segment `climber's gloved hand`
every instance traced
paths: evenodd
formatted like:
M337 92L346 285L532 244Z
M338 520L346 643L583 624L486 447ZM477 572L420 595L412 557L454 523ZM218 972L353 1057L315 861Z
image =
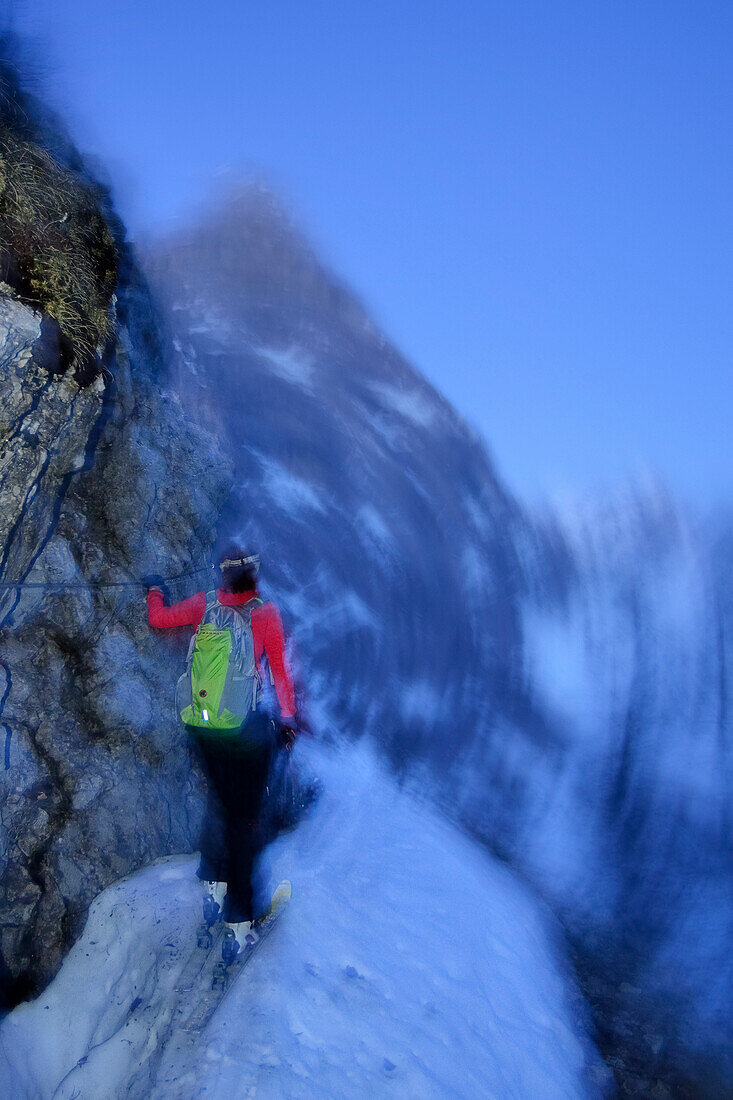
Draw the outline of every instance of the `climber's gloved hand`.
M279 736L282 746L290 753L296 740L296 721L293 717L288 719L281 719L279 723Z
M167 590L165 584L165 579L161 576L157 574L149 574L141 578L141 584L147 589L148 593L153 590L159 590L165 597Z

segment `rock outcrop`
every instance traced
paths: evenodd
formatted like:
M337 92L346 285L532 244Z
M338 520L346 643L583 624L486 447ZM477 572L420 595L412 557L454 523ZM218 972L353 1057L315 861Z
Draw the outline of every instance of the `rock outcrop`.
M230 470L214 439L187 415L166 380L153 310L130 249L113 219L121 264L115 298L110 303L114 333L84 376L65 345L58 323L5 289L0 299L0 714L3 741L0 762L0 906L2 910L0 977L6 1006L40 987L52 976L79 929L88 903L108 884L163 854L189 850L195 844L199 794L172 708L172 689L184 644L182 639L154 639L148 626L140 577L151 571L173 577L198 573L189 583L204 585L217 514L228 489Z

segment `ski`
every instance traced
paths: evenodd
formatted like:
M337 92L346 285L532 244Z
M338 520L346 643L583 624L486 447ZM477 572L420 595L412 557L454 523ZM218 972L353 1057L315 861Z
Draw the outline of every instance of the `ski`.
M151 1029L154 1046L139 1068L130 1086L128 1100L150 1100L155 1096L168 1096L182 1068L195 1054L199 1039L231 989L238 976L273 930L291 897L291 884L283 881L277 888L266 911L256 924L257 942L244 946L235 960L227 966L221 959L221 950L225 935L225 924L220 920L211 930L205 922L198 930L196 947L192 950L174 986L172 1008L162 1011L157 1028Z
M210 987L224 938L224 924L220 921L212 927L204 920L197 929L196 944L190 951L172 989L168 1006L163 1006L149 1026L150 1046L128 1086L128 1100L149 1100L151 1089L156 1080L164 1054L185 1025L200 991ZM145 1008L141 1005L139 1011Z
M199 998L190 1015L182 1026L182 1030L193 1038L202 1034L214 1014L220 1007L238 976L272 931L291 898L291 884L286 881L279 884L266 911L256 923L255 927L258 937L255 943L245 945L240 951L236 959L228 965L218 962L214 968L210 985Z

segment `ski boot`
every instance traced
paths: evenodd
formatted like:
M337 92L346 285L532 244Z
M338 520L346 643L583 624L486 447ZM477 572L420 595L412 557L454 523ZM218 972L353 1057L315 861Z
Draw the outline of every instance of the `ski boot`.
M257 941L259 937L255 929L255 922L249 921L244 921L233 923L227 921L222 946L222 961L225 966L231 965L245 947L253 946Z
M224 899L227 891L227 884L223 882L209 881L204 881L203 918L208 927L212 925L220 918L222 911Z
M213 937L210 929L220 917L227 888L226 883L203 880L203 922L199 928L197 935L197 944L199 948L208 950L213 945Z

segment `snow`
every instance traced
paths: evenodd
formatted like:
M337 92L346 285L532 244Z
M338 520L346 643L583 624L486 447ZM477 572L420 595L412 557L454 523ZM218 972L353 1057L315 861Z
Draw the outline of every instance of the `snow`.
M143 1096L296 1098L415 1097L567 1098L602 1095L607 1074L588 1038L582 1003L573 990L554 923L518 880L415 796L398 788L365 744L347 750L300 749L325 782L325 793L307 822L271 847L267 870L272 885L286 876L293 882L293 900L276 929L241 975L195 1048L160 1062L153 1074L149 1057L170 1011L172 990L195 936L201 900L193 856L165 859L105 891L92 905L86 928L51 986L35 1001L18 1007L0 1026L0 1074L14 1098Z
M432 719L438 721L447 717L449 704L444 694L439 689L444 685L438 685L426 679L419 679L412 682L406 682L402 684L399 704L401 717L407 721L419 719L427 713L431 715Z
M294 345L285 351L273 347L259 346L254 348L255 352L267 361L270 371L285 381L309 391L313 391L313 382L315 367L315 362L313 356Z
M479 546L469 543L460 550L461 573L463 584L467 591L475 596L482 593L489 593L496 587L486 555Z
M365 601L352 590L339 588L338 581L331 570L320 565L313 576L312 591L298 590L282 595L283 606L287 606L288 613L301 627L293 633L298 640L298 648L302 645L306 648L306 639L316 640L323 637L338 638L342 644L344 639L355 630L366 627L374 631L377 625L374 613ZM314 598L313 592L329 595ZM318 693L312 691L314 704Z
M196 317L198 323L188 325L188 335L203 334L219 340L221 342L232 341L242 334L240 330L222 310L213 306L200 296L196 296L190 307L192 317Z
M359 508L356 514L356 521L372 542L376 544L381 552L387 551L394 555L396 547L394 536L379 511L371 503L366 503Z
M415 388L403 389L385 382L372 382L369 387L378 394L389 408L403 418L422 428L431 428L438 414L438 404L433 395L426 389L419 389Z
M309 482L288 471L284 466L272 459L268 458L260 451L250 448L250 452L257 458L262 470L262 489L279 508L288 514L304 511L326 512L327 506L323 499L323 494Z
M554 751L510 732L492 735L502 754L477 744L473 775L500 774L510 826L505 831L518 864L562 915L568 929L597 952L607 979L619 971L619 949L636 957L633 986L619 981L617 1005L605 1018L622 1040L629 1020L640 1019L641 996L656 999L654 1031L665 1033L665 1059L693 1081L712 1071L730 1082L733 880L731 873L729 700L731 696L731 666L727 654L730 625L723 588L692 519L653 489L592 504L567 506L546 524L562 578L564 553L570 557L565 583L556 587L544 564L538 567L531 539L517 545L530 583L521 607L523 680L556 745ZM482 785L473 781L475 790L464 795L464 816L492 836L491 810L501 801L487 802ZM641 1037L638 1048L653 1069L658 1051ZM466 788L473 782L470 768L464 768Z

